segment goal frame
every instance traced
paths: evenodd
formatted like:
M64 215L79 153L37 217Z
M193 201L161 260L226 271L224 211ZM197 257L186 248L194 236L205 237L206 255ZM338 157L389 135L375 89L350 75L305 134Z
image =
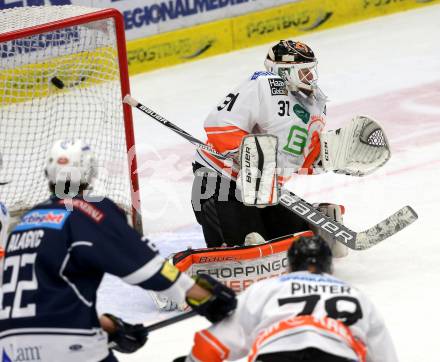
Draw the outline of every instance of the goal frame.
M39 25L29 27L0 34L0 42L9 41L68 27L105 19L113 19L115 26L115 32L117 48L120 83L122 99L126 94L130 94L130 88L124 23L123 16L118 10L113 8L98 9L94 12L71 17L61 20L54 21ZM141 203L139 193L139 183L137 173L137 163L133 123L133 118L131 108L128 104L123 103L121 98L121 104L123 108L124 124L127 152L129 164L129 170L131 189L132 222L135 229L142 233L143 230L141 212Z

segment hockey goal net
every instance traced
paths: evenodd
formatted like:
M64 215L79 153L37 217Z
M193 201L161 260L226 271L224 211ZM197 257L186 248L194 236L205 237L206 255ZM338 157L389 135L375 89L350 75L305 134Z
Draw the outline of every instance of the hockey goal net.
M140 210L131 109L121 101L129 89L124 30L122 16L117 10L111 9L102 10L75 6L42 6L10 9L0 11L0 147L4 166L0 172L0 181L9 183L0 187L0 198L7 206L11 213L19 213L46 199L49 195L44 169L48 151L55 140L63 138L82 139L91 145L99 163L99 174L94 183L94 193L109 197L133 217L134 223L139 225L141 219L135 210Z

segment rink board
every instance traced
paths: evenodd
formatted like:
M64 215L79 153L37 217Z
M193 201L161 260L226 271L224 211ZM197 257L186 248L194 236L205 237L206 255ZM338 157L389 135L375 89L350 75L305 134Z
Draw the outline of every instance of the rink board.
M130 75L200 59L285 38L290 38L313 32L327 29L346 24L411 9L440 3L440 0L401 0L397 1L383 0L307 0L273 8L170 32L128 42L127 53Z

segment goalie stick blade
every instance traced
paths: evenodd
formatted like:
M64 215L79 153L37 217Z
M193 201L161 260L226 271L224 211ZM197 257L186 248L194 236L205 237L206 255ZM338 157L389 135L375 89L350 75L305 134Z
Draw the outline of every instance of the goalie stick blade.
M417 213L409 206L405 206L384 220L367 230L357 234L355 242L355 250L365 250L377 244L387 238L397 233L418 219Z
M312 225L318 228L324 233L326 237L333 239L345 245L349 248L358 251L368 249L396 233L412 223L418 218L417 214L410 206L406 206L396 212L384 220L367 230L359 233L352 230L344 225L333 220L296 195L284 188L280 198L280 204L299 216Z

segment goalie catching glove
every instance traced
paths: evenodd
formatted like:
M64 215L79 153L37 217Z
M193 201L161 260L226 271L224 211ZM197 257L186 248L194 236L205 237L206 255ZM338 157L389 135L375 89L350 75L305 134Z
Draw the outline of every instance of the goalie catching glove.
M384 131L377 121L367 116L355 116L347 126L339 129L321 133L320 137L321 149L321 156L322 168L326 171L332 171L349 175L358 176L363 176L371 173L385 164L391 158L391 153L387 139Z
M235 310L237 303L235 292L210 276L206 274L198 274L197 276L193 277L197 285L210 292L212 295L202 300L196 300L192 298L186 298L187 304L199 314L207 318L210 322L215 323L220 321L229 315Z
M134 324L134 325L124 322L122 319L107 313L103 315L111 320L114 324L115 328L114 332L109 333L109 348L110 348L122 353L132 353L136 351L143 346L146 342L148 333L145 327L141 324Z

